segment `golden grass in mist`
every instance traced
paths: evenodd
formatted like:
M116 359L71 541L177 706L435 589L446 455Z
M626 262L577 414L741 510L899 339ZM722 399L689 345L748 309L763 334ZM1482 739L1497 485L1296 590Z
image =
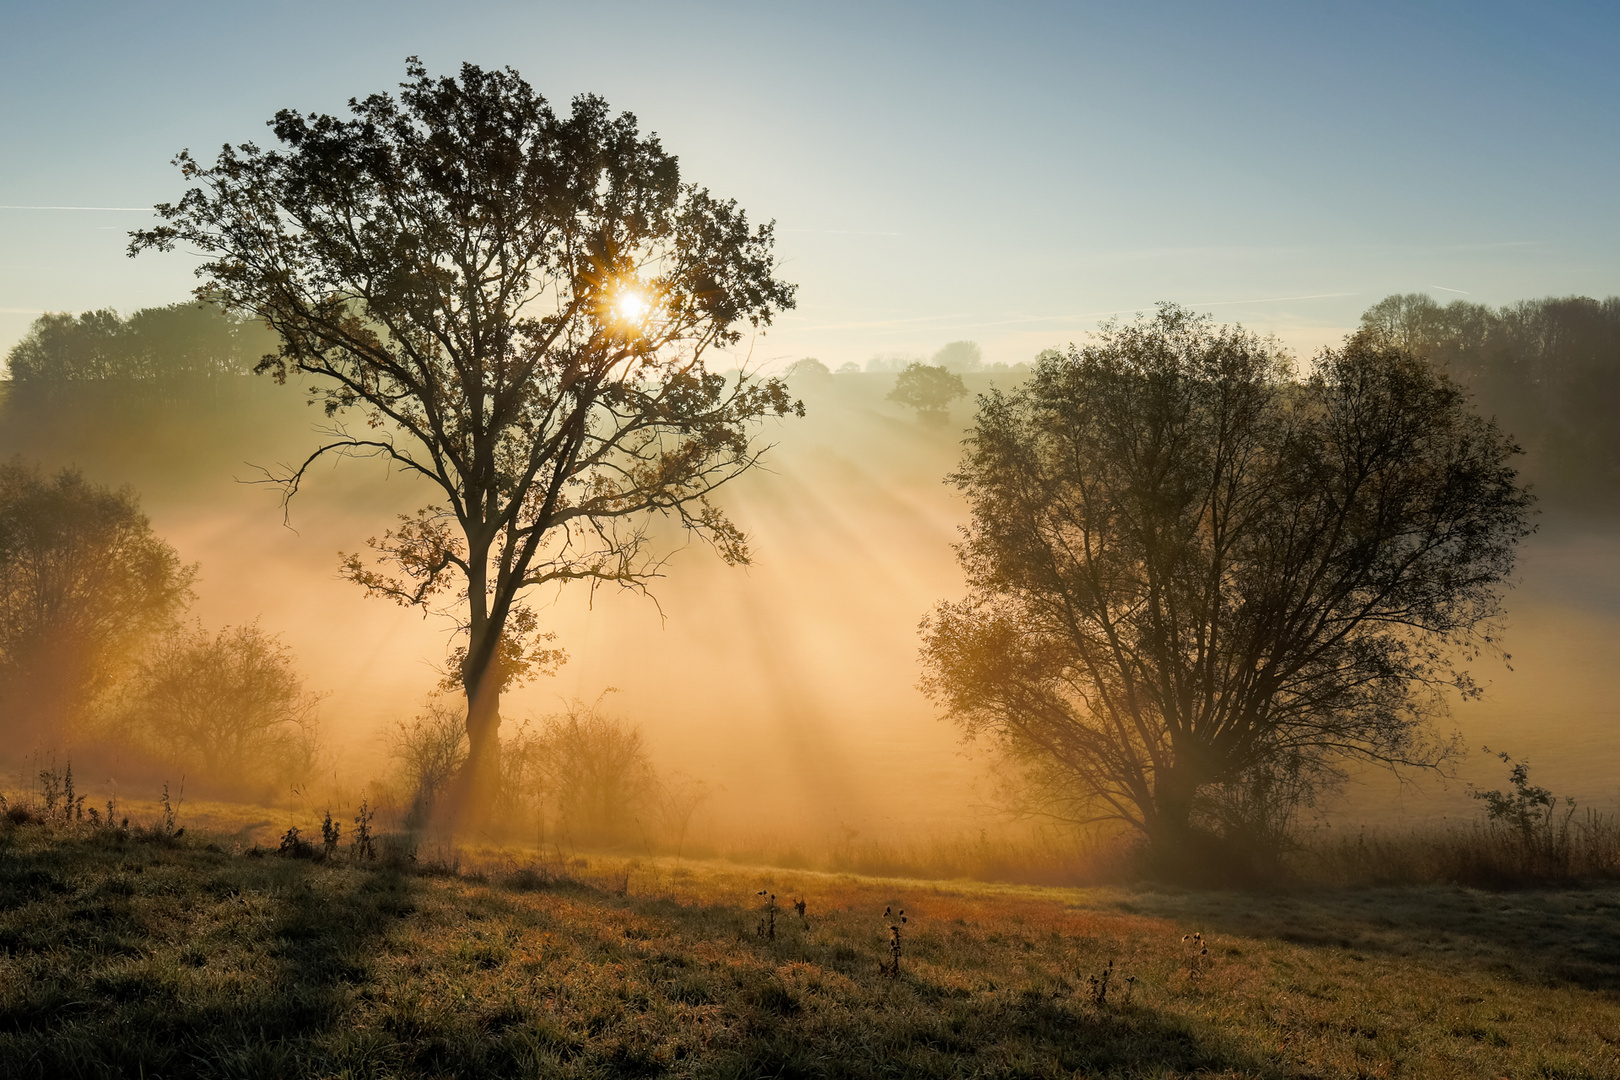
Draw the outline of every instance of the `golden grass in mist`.
M519 852L463 853L458 871L420 859L411 870L337 856L327 862L237 855L193 826L183 837L0 824L0 1061L7 1076L854 1076L1609 1077L1620 1071L1620 890L1490 894L1454 888L1324 890L1274 895L1128 889L1057 889L920 881L659 859L587 858L547 861ZM906 910L898 978L883 974L894 910ZM759 935L763 888L780 906L774 939ZM1112 971L1104 1000L1091 980Z

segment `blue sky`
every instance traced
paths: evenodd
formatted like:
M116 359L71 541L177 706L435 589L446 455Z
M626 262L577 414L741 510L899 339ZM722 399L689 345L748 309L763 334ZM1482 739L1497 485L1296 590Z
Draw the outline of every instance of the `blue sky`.
M1082 336L1103 316L1174 299L1279 336L1305 354L1344 333L1367 305L1396 290L1499 304L1542 294L1620 294L1620 5L1451 3L1043 4L318 3L6 3L0 60L0 206L144 207L180 193L173 153L270 136L263 124L278 107L339 113L349 97L395 86L411 53L443 73L465 61L516 68L555 103L595 91L660 134L688 177L778 223L784 275L800 284L801 307L752 347L755 360L817 355L830 363L929 353L952 339L977 339L991 360L1015 361ZM182 299L192 284L186 255L124 258L124 232L149 220L141 211L0 209L0 350L18 339L38 310L130 309Z

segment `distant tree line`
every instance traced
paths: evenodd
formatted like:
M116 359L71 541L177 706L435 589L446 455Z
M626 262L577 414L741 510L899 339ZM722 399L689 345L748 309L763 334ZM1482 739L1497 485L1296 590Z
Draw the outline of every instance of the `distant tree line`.
M73 383L146 380L190 380L248 375L263 354L273 350L273 337L261 324L227 314L213 305L186 302L138 310L127 318L108 308L77 314L48 312L35 320L26 336L11 349L6 359L10 378L21 387L50 387Z
M1391 295L1363 313L1360 332L1379 344L1412 351L1470 392L1476 411L1492 417L1526 449L1524 473L1554 505L1590 510L1612 510L1620 497L1620 425L1614 421L1620 406L1620 296L1601 300L1584 297L1541 298L1497 308L1461 300L1442 305L1423 294Z
M216 305L194 301L141 309L126 317L110 308L79 313L46 313L34 321L26 336L5 354L7 383L3 397L11 448L22 449L19 443L60 443L64 434L125 437L159 426L177 430L184 426L173 422L175 413L185 414L188 423L202 416L215 417L224 405L264 399L247 377L264 354L276 352L276 337L264 324L225 313Z

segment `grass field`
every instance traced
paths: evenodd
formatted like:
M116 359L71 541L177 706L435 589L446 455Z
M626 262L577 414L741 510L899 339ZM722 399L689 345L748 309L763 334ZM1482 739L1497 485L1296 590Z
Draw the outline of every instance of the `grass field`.
M576 860L552 866L486 853L476 871L385 866L340 855L328 861L233 853L222 835L1 824L0 829L0 1073L7 1077L953 1076L1620 1077L1620 888L1486 893L1452 887L1314 890L1267 894L1129 889L1056 889L873 878L674 861ZM882 971L892 940L884 909L905 910L898 975ZM765 889L776 894L775 938L761 935ZM1113 964L1105 999L1093 983Z

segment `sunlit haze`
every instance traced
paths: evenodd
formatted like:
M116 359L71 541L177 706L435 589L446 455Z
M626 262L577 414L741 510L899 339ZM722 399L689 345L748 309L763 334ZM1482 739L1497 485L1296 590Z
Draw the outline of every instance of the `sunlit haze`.
M44 313L160 307L188 297L198 252L126 254L129 236L185 188L170 159L185 147L207 162L222 143L275 143L264 124L278 109L343 114L348 99L395 88L411 54L437 75L471 63L516 69L562 112L577 94L598 93L678 155L682 178L775 225L777 273L797 287L797 305L708 365L776 374L811 356L837 376L806 369L791 382L809 415L766 422L764 466L722 487L715 500L747 534L754 563L734 568L663 520L654 538L674 553L647 595L578 583L536 597L568 663L510 696L510 722L597 697L642 726L661 768L700 778L717 792L706 813L763 833L977 829L988 813L987 761L919 690L918 620L964 588L954 551L967 508L945 477L957 464L977 393L1014 384L1012 368L1167 299L1277 339L1303 362L1355 329L1363 311L1391 293L1500 306L1538 297L1620 294L1620 15L1612 4L821 4L283 3L246 5L11 4L0 43L0 354ZM159 534L201 567L194 613L210 626L256 620L283 636L324 701L332 775L354 785L387 766L386 729L418 707L440 678L451 627L337 581L338 559L432 498L420 482L371 460L319 465L284 512L275 489L241 483L307 453L322 418L291 391L262 424L222 433L195 475L171 478L158 448L53 444L36 455L50 469L77 462L96 483L133 485ZM1496 776L1481 743L1529 757L1554 788L1604 803L1616 794L1612 651L1620 641L1613 524L1559 519L1524 544L1504 637L1513 661L1481 660L1482 701L1455 704L1451 721L1474 752L1462 780ZM983 363L937 429L885 397L900 367L975 341ZM1469 808L1462 785L1402 788L1374 775L1342 796L1360 815L1421 817ZM612 295L614 317L638 324L654 310L646 290L629 283Z

